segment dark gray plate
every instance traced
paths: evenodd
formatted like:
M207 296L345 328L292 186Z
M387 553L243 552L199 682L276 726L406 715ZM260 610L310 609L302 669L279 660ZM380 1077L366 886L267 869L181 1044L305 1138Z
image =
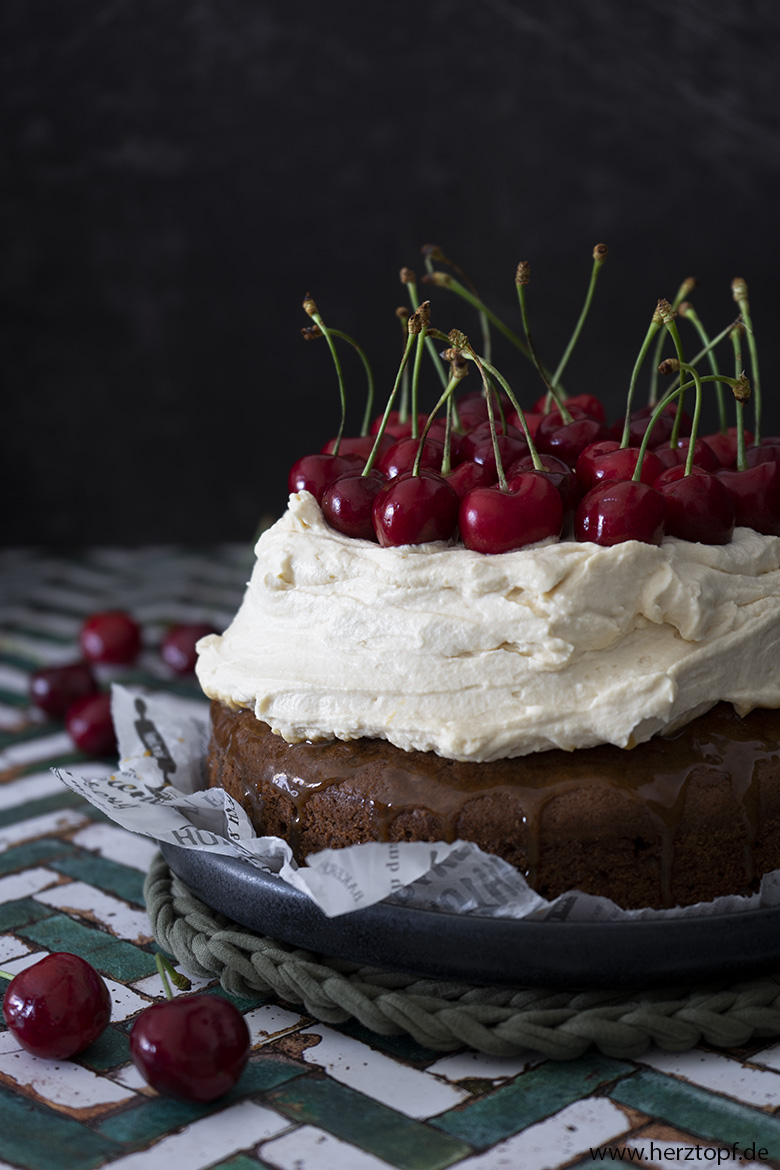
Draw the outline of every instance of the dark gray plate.
M364 964L404 971L414 975L475 983L580 988L627 988L744 976L780 970L780 909L764 909L720 916L659 921L600 923L514 921L423 911L380 903L329 920L308 897L275 877L233 858L163 844L161 849L170 867L204 903L254 931L315 952Z

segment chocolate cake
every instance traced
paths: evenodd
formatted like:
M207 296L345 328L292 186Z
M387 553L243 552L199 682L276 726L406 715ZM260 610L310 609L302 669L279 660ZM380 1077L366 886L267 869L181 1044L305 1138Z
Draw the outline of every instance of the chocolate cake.
M299 860L320 849L370 841L471 841L519 868L536 890L549 899L572 888L609 897L625 908L683 906L722 895L755 891L763 874L780 866L780 711L756 709L742 719L724 702L669 737L658 736L630 751L609 744L571 752L555 750L485 763L451 760L430 752L404 751L380 739L288 744L249 710L236 710L214 701L209 766L210 783L225 788L246 810L259 833L287 838Z

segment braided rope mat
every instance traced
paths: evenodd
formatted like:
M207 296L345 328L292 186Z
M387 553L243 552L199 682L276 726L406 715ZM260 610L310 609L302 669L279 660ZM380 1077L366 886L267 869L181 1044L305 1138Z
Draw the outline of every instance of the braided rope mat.
M210 979L218 977L225 992L247 998L272 992L322 1022L338 1024L354 1018L378 1034L408 1033L424 1047L444 1051L467 1047L502 1057L531 1050L553 1059L574 1059L593 1046L609 1057L636 1058L653 1042L668 1050L685 1051L701 1041L720 1047L742 1046L753 1037L780 1035L780 976L756 978L733 985L722 983L637 992L489 988L416 977L322 957L247 930L200 902L170 870L160 854L153 862L143 890L156 942L191 974Z

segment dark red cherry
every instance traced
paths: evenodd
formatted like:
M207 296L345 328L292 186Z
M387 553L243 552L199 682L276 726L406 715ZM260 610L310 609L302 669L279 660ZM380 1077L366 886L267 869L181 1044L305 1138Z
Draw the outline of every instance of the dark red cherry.
M602 423L606 422L606 414L604 406L594 394L584 393L575 396L564 398L564 405L569 411L573 407L583 410L587 415ZM533 411L542 414L547 413L547 395L545 394L537 399L533 406Z
M88 663L79 662L66 665L41 668L30 677L30 696L33 703L52 717L62 718L70 706L78 699L97 692L97 684Z
M550 455L538 456L544 468L536 473L543 476L555 486L561 496L565 516L575 510L581 496L579 485L573 470L562 460ZM507 479L510 487L517 476L535 470L531 453L520 458L507 470Z
M665 534L689 541L715 545L728 543L733 535L735 524L735 507L729 491L719 478L703 468L694 466L690 475L685 475L685 469L682 464L665 469L652 486L663 496L666 503Z
M137 1017L130 1034L130 1054L134 1064L149 1085L161 1094L188 1101L207 1102L217 1099L234 1087L247 1063L251 1036L244 1018L231 1002L217 995L200 994L183 996L152 1005Z
M460 448L460 456L465 459L475 459L475 451L488 445L492 445L491 432L489 422L482 422L462 437ZM504 439L508 438L522 445L523 449L520 454L526 453L528 449L522 430L508 424L505 433L497 418L496 423L497 437ZM485 460L474 460L483 462Z
M403 438L393 444L377 463L377 469L389 479L411 470L414 464L419 446L419 439ZM440 442L426 437L423 447L421 467L439 471L443 455L443 446Z
M7 1026L25 1050L36 1056L56 1060L66 1059L84 1050L97 1040L109 1023L111 1012L111 1002L108 989L103 979L91 965L79 956L64 951L50 954L17 974L8 985L3 1002L3 1011Z
M108 611L94 614L87 618L80 630L79 639L81 649L88 662L104 664L125 665L133 664L141 648L141 633L139 625L130 615L123 611Z
M497 479L495 468L487 464L470 461L463 461L445 478L450 485L457 493L460 499L473 488L480 486L489 486L495 483Z
M654 425L650 441L653 446L670 441L676 417L676 403L670 403L664 409ZM629 446L640 446L655 407L646 406L632 412L630 425ZM681 435L691 434L691 420L687 412L683 411L680 430ZM624 420L620 419L611 427L611 437L622 440Z
M345 472L356 469L362 470L365 461L357 455L333 455L320 452L299 458L293 465L288 476L288 489L291 494L306 490L311 493L319 504L327 487Z
M730 427L725 434L718 432L702 436L703 439L714 452L721 466L730 467L735 464L737 456L738 437L736 427ZM746 446L753 444L753 433L745 430L745 442Z
M745 454L746 463L749 468L760 463L772 461L780 461L780 443L774 444L765 443L763 440L759 446L752 446L747 448Z
M488 407L483 393L474 391L464 395L457 400L458 415L462 426L467 432L488 419ZM501 393L501 403L505 416L512 408L506 395ZM494 394L493 401L493 408L497 426L500 426L500 413L496 399Z
M503 468L505 468L528 453L529 449L524 437L519 439L513 436L498 434L496 438ZM489 468L496 479L498 478L496 459L492 439L488 439L475 446L473 453L471 457L474 462L483 464Z
M384 433L394 440L411 436L412 426L411 416L402 422L397 411L390 411ZM371 424L371 433L375 436L380 430L383 415L378 415ZM418 414L418 432L421 434L427 420L427 416L423 414Z
M685 437L678 440L677 446L673 448L666 444L654 448L654 454L665 469L686 464L690 441L689 437ZM711 472L718 470L720 466L717 456L704 439L696 438L694 445L694 465Z
M376 433L366 436L346 436L342 437L339 448L339 455L358 456L365 463L372 451L376 440ZM391 447L395 441L393 436L384 432L380 441L378 457ZM331 454L337 438L330 438L321 449L322 453Z
M380 471L373 469L366 476L356 471L347 473L330 485L323 496L321 507L325 520L333 529L352 538L377 541L373 523L373 506L377 495L387 481Z
M632 540L659 545L663 538L666 507L663 497L649 485L630 480L611 482L593 488L582 498L575 517L575 534L578 541L588 541L608 546Z
M581 408L575 407L570 411L573 417L571 422L564 422L556 407L540 422L535 438L536 445L540 454L545 453L557 456L573 468L582 451L590 444L609 437L604 425L584 412Z
M457 524L459 501L457 493L442 476L430 470L422 470L418 476L403 473L389 481L379 492L374 503L373 514L374 529L380 545L387 547L449 540L454 534Z
M110 694L101 693L87 696L76 701L67 711L65 719L67 731L74 743L80 750L89 755L102 757L115 755L117 750L116 738L111 713Z
M461 446L464 436L451 429L450 436L450 458L453 465L461 461L463 457L461 454ZM429 429L427 437L435 440L444 445L446 433L446 421L443 419L435 419Z
M628 479L632 478L639 459L639 447L622 448L616 440L606 439L590 445L579 456L576 466L576 476L583 493L600 483ZM651 484L664 468L653 452L645 451L640 476L642 482Z
M780 463L772 461L758 464L743 471L727 469L722 469L715 474L728 488L734 502L737 526L748 527L763 534L780 535Z
M467 548L485 554L499 554L518 549L548 538L560 536L563 522L563 504L559 492L551 481L534 471L514 477L511 491L502 491L499 486L476 488L465 495L460 505L458 521L462 538Z
M212 625L205 623L183 623L172 626L166 633L162 641L160 649L161 657L168 667L177 674L184 675L193 672L197 661L196 645L201 638L217 632Z
M529 412L524 412L524 418L532 439L535 438L538 427L545 415L541 413ZM516 412L511 411L506 415L507 424L516 427L522 431L520 420Z

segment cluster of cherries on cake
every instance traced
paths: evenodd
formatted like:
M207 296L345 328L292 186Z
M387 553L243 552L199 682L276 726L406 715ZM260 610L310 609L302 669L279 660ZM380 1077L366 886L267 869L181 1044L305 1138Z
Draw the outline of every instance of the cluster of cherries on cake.
M388 407L361 436L332 438L319 453L302 456L291 468L287 484L291 492L309 491L317 500L330 527L350 537L378 542L385 547L461 539L467 548L486 554L502 553L563 535L608 546L632 540L659 545L665 535L708 544L726 544L738 525L766 534L780 535L780 436L758 441L742 425L741 403L751 394L747 378L728 379L739 405L739 426L702 436L697 434L702 384L697 372L679 360L668 359L658 369L696 380L697 406L691 418L676 399L632 411L610 428L602 402L590 392L567 397L556 393L536 361L548 391L525 413L498 371L481 359L457 329L447 336L429 328L428 301L409 317L409 332L450 342L441 357L450 362L451 378L442 400L449 415L406 417ZM454 391L470 362L479 368L484 388L454 399ZM672 306L660 300L654 320L677 336ZM311 299L303 307L321 323ZM486 377L485 366L501 380L498 386Z

